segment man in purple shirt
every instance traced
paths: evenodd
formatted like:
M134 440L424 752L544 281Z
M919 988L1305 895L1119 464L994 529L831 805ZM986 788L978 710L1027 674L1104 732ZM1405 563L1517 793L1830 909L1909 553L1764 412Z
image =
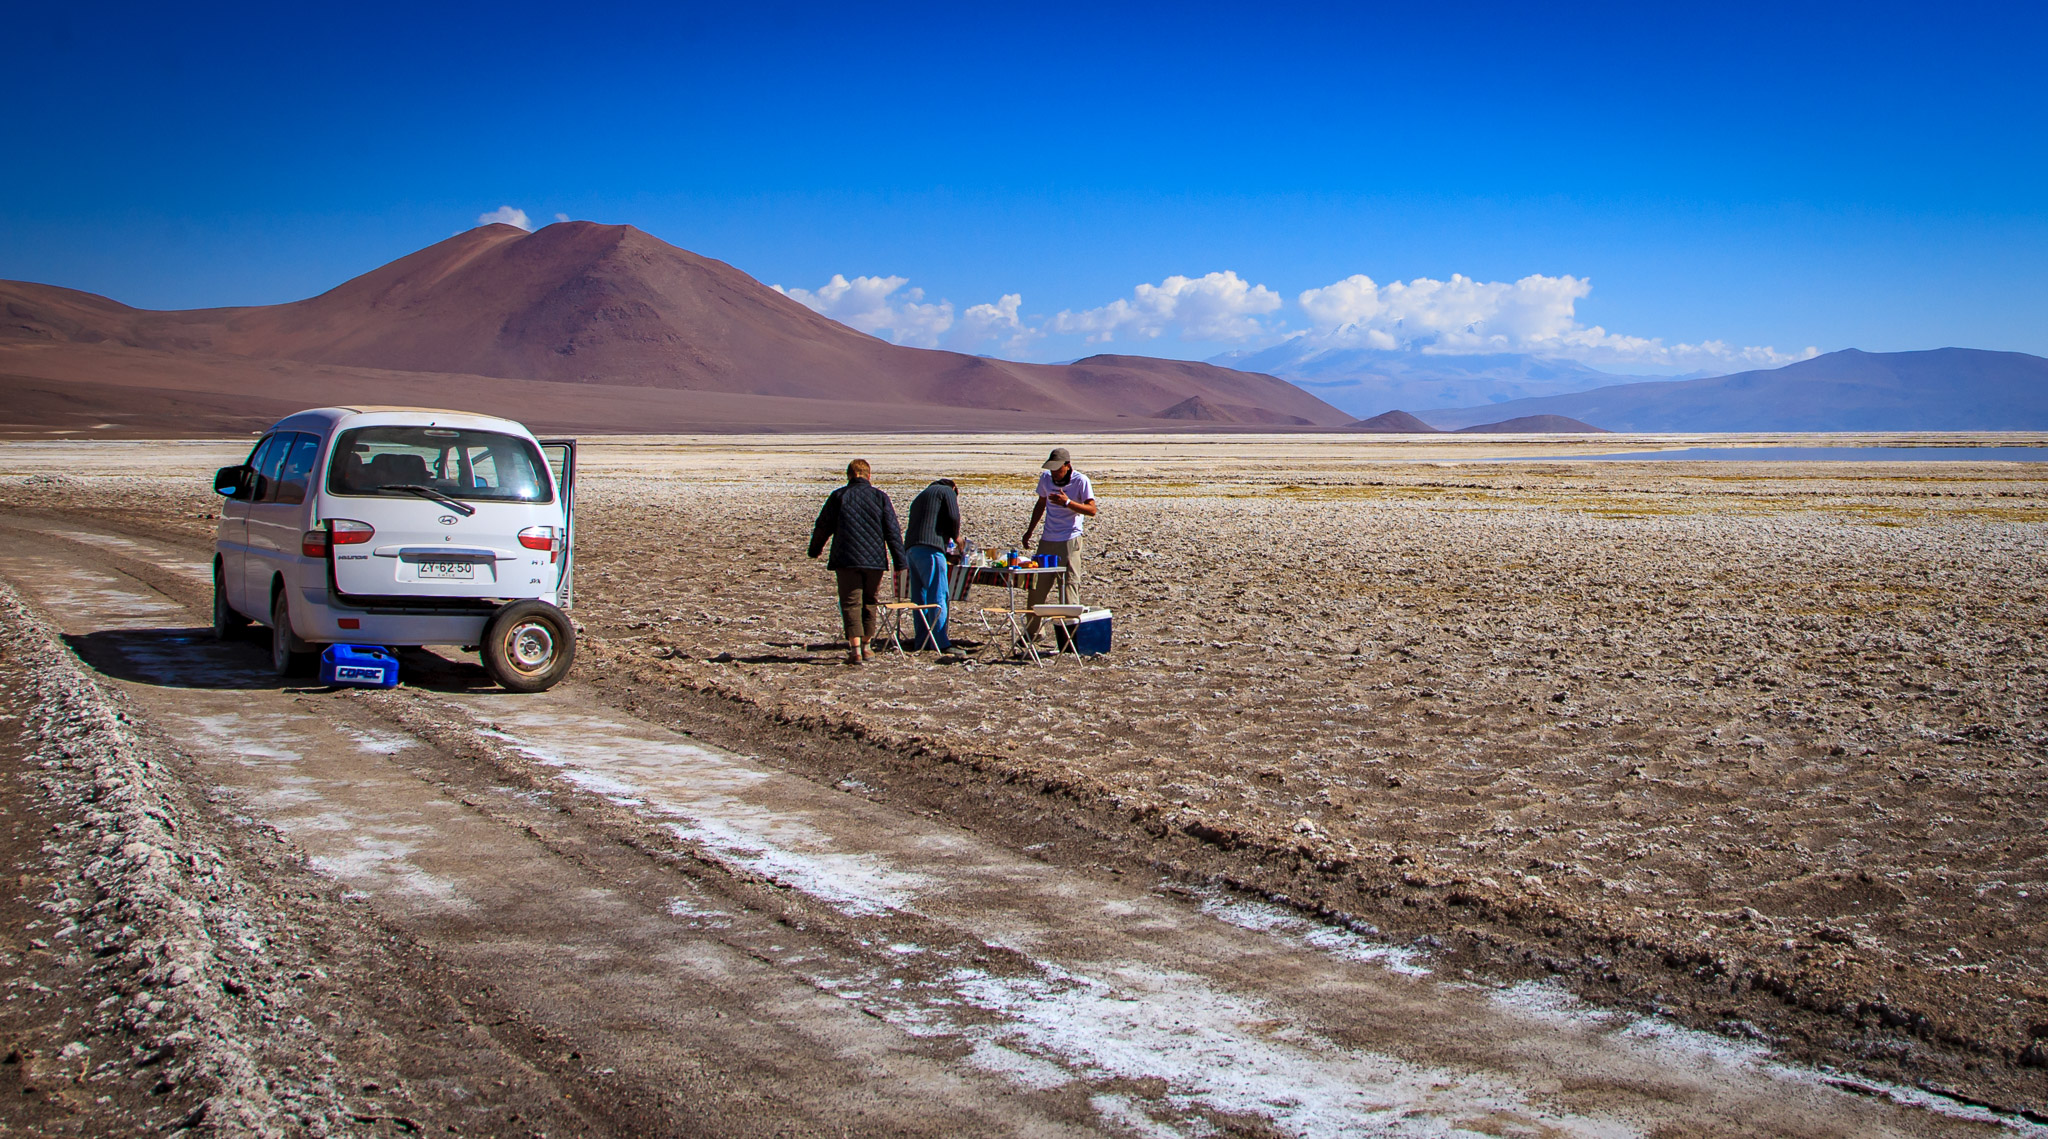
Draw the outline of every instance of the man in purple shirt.
M1032 607L1045 602L1055 581L1059 583L1061 603L1078 603L1082 568L1084 519L1097 515L1096 501L1088 478L1073 468L1067 447L1055 448L1042 466L1032 515L1023 537L1023 547L1028 548L1042 518L1046 527L1035 551L1041 556L1058 555L1066 573L1033 576L1027 600ZM1035 641L1041 621L1034 616L1027 619L1027 635Z

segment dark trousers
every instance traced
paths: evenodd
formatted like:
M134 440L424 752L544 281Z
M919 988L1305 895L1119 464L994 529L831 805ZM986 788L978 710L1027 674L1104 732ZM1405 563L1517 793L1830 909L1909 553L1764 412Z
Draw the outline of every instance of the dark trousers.
M884 571L879 569L836 569L837 592L845 640L872 640L878 628L880 611L880 586Z

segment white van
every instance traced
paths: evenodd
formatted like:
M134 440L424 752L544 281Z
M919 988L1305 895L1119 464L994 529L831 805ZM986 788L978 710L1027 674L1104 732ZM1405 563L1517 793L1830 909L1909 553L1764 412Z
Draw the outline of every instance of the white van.
M289 415L265 432L243 464L219 470L214 487L223 497L213 566L215 632L225 639L250 619L270 626L273 666L281 676L308 670L315 647L333 642L394 646L449 645L479 650L484 666L502 686L519 692L541 691L561 680L574 658L574 625L564 611L572 606L574 440L538 440L518 422L478 414L403 407L329 407Z

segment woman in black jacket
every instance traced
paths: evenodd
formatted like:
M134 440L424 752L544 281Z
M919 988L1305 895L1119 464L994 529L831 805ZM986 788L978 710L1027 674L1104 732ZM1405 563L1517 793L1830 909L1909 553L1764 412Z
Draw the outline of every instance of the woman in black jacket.
M879 622L881 576L892 567L900 572L906 563L900 527L889 497L870 483L870 465L857 458L847 466L848 483L830 494L814 525L808 555L816 559L829 536L833 545L826 565L836 573L839 608L848 649L847 664L857 664L872 655L871 643Z

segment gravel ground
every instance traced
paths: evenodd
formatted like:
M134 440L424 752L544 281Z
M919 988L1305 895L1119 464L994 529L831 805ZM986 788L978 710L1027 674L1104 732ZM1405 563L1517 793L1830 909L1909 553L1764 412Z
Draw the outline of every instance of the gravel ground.
M302 851L209 780L71 652L63 637L0 582L0 850L11 871L0 909L0 1135L404 1136L431 1133L521 1136L584 1133L588 1126L555 1086L495 1037L495 1026L519 1023L489 993L373 919L333 880L311 873Z
M1642 1007L1894 1078L2048 1108L2048 959L2040 952L2048 881L2048 717L2041 641L2048 584L2048 477L2020 465L1345 464L1312 442L1241 467L1188 468L1099 446L1088 600L1115 608L1118 646L1108 658L1019 666L984 644L963 667L917 658L841 666L828 575L801 553L839 455L767 450L735 460L704 449L591 448L581 507L579 616L594 638L582 668L634 685L721 696L780 720L845 730L1001 785L1032 781L1155 839L1155 856L1448 947L1469 946L1493 967L1559 973L1599 1000ZM5 480L0 504L90 514L196 540L211 530L204 488L77 472ZM917 445L894 440L866 449L901 510L929 474L960 478L969 533L986 545L1010 545L1024 525L1035 449L904 477ZM973 597L957 631L981 641Z
M11 928L3 957L10 988L0 1026L8 1038L9 1117L29 1133L94 1135L198 1129L214 1135L273 1134L302 1123L320 1134L344 1121L328 1055L308 1030L307 1007L257 913L268 907L205 832L179 824L197 815L164 758L133 732L128 715L92 683L49 631L0 584L1 667L21 708L17 777L29 785L8 787L9 815L43 824L42 843L14 842L20 885L39 887L17 902L42 914Z

